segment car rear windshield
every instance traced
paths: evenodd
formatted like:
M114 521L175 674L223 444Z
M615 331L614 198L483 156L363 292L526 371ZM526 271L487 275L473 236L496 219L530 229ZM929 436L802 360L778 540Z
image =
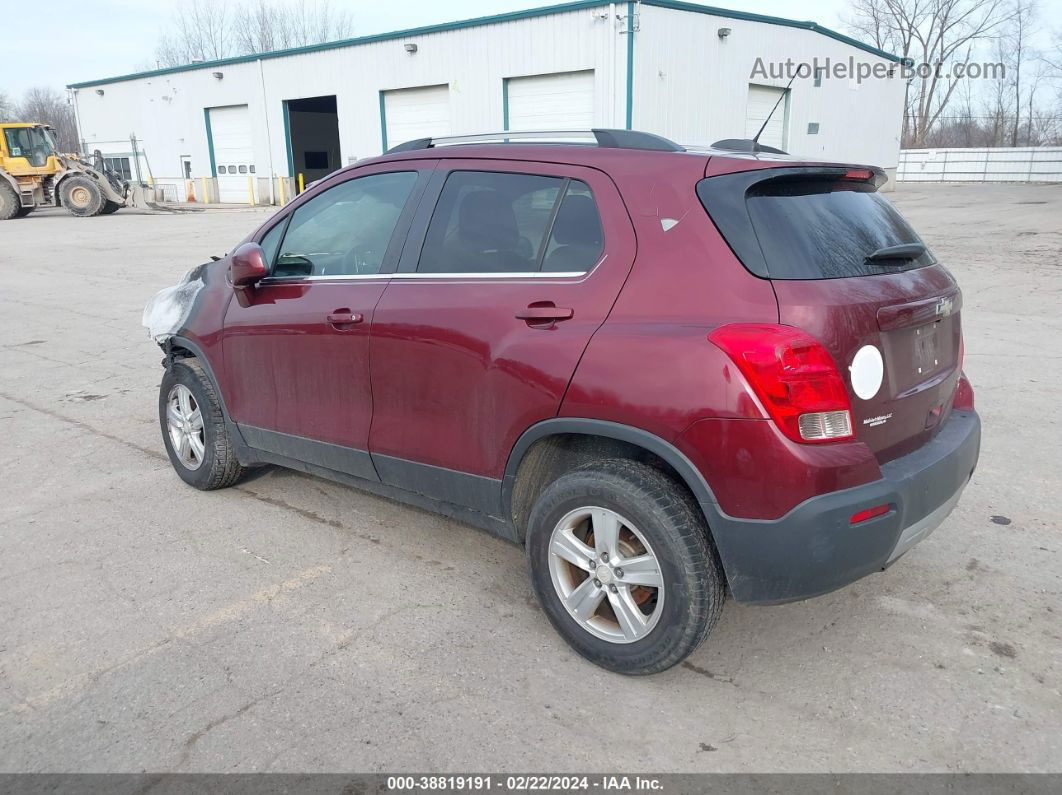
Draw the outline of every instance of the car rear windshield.
M747 268L758 275L776 279L814 280L892 273L932 265L936 261L928 250L916 257L867 258L882 249L909 244L922 244L920 238L892 205L869 184L834 178L802 178L779 178L747 184L724 185L724 178L704 179L698 187L698 193L716 224ZM744 190L744 201L723 201L730 187Z

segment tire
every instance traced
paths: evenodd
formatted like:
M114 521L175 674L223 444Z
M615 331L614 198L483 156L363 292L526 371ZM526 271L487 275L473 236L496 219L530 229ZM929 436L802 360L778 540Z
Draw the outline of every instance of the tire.
M60 189L63 206L72 214L79 217L88 217L100 214L104 208L105 199L101 189L95 180L89 177L77 175L69 177L63 181Z
M115 202L109 200L105 200L104 205L99 214L112 214L123 206Z
M658 469L626 459L611 459L581 466L553 482L534 503L529 520L526 548L533 588L551 623L574 650L593 663L621 674L642 675L663 671L679 663L698 647L718 620L725 598L725 579L701 512L685 489ZM619 566L614 553L606 566L599 559L592 568L572 565L566 558L607 550L610 525L618 527ZM600 602L588 620L581 620L566 606L562 594L568 591L569 602L578 604L576 590L591 602L600 594ZM618 616L632 616L635 609L645 621L628 619L626 630ZM635 577L646 583L658 578L660 586L631 585ZM561 536L565 558L553 553ZM582 547L571 544L571 537L581 541Z
M220 404L211 381L202 364L195 358L178 359L165 373L160 387L159 416L163 439L170 461L178 475L188 484L200 490L214 490L229 487L236 483L245 471L236 458L232 441L228 434ZM180 415L170 417L170 402L174 403ZM178 441L183 437L188 437L187 447ZM199 423L193 418L198 409Z
M0 177L0 221L13 219L18 216L21 208L20 198L16 192L6 180L6 178Z

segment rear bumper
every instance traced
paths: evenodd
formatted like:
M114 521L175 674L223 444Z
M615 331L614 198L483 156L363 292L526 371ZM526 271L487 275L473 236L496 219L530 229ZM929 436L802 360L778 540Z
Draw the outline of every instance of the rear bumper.
M711 526L735 601L749 603L779 603L806 598L835 590L872 572L882 570L932 532L946 518L958 500L977 463L980 444L980 421L975 411L955 411L937 435L919 450L882 466L882 480L808 499L777 520L750 520L730 517L708 507ZM855 512L887 503L892 507L887 514L853 526L848 522Z

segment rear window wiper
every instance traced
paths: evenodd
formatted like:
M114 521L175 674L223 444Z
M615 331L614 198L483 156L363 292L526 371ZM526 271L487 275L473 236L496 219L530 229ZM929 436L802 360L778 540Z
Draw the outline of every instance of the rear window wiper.
M913 260L923 256L926 252L926 248L923 244L917 243L910 243L884 247L880 248L866 256L866 260L870 261L891 260Z

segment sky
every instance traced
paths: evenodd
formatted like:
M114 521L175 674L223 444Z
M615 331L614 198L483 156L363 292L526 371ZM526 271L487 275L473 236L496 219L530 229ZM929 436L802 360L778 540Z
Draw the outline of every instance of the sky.
M32 68L19 69L5 68L0 83L0 92L18 100L27 88L38 86L63 88L66 84L125 74L139 70L154 62L155 45L180 0L93 0L90 13L86 13L84 0L53 0L48 5L49 18L77 20L76 24L50 26L39 33L8 38L2 58L10 66L32 63ZM448 0L444 2L420 0L331 0L333 6L351 9L355 20L355 37L437 23L555 4L558 0ZM812 20L835 30L843 30L842 18L848 6L848 0L721 0L702 4L802 20ZM1039 46L1049 46L1051 29L1062 31L1062 0L1041 0L1041 28Z

